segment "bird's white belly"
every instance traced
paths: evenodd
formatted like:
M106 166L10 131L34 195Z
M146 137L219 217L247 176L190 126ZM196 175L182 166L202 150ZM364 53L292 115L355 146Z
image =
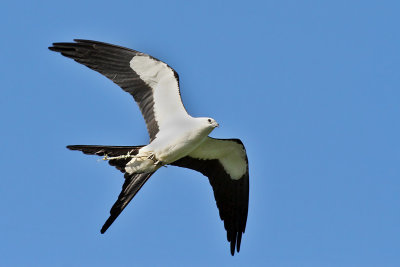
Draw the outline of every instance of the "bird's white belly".
M201 134L187 133L188 134L183 134L179 136L170 137L166 136L154 141L156 142L150 144L153 148L155 157L164 164L168 164L173 162L185 156L191 152L199 146L205 139L208 135L208 133Z
M201 144L202 144L208 135L213 129L209 127L205 127L190 123L190 121L185 121L185 123L175 124L179 126L169 128L159 132L154 140L148 145L140 149L138 154L133 157L131 161L127 165L125 170L130 173L135 173L152 172L164 165L169 164L187 155L197 148Z

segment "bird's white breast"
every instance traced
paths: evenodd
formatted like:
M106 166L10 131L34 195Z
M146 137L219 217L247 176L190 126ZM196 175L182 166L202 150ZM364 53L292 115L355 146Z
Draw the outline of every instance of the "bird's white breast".
M204 127L203 125L199 125L194 118L190 118L174 124L169 128L159 132L156 139L151 143L149 144L149 148L153 150L155 154L156 158L164 163L170 163L181 158L185 156L191 152L199 146L205 139L212 130L212 128Z

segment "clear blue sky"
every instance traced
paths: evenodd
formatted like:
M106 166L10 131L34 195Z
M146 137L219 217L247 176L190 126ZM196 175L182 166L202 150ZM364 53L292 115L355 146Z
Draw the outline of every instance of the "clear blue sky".
M0 10L1 39L0 46L0 121L1 125L0 154L1 169L0 204L0 266L345 266L400 266L400 74L399 1L220 1L72 1L5 1ZM151 178L105 235L99 232L121 188L123 177L118 171L93 157L67 150L65 145L76 144L138 145L148 142L144 121L131 97L101 75L47 49L52 42L70 41L74 38L92 39L126 46L152 55L167 62L180 74L182 98L190 115L214 117L221 125L211 136L219 138L240 138L246 146L250 164L250 201L248 222L240 253L232 257L207 178L196 172L175 167L163 168Z

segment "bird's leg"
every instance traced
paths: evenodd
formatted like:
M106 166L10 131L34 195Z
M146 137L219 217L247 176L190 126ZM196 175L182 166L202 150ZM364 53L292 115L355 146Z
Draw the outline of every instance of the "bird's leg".
M155 163L157 159L156 158L154 154L151 154L151 155L146 158L149 159L150 159L154 161Z
M151 159L154 163L154 165L164 165L163 163L156 158L154 154L151 154L151 155L147 157L147 159Z

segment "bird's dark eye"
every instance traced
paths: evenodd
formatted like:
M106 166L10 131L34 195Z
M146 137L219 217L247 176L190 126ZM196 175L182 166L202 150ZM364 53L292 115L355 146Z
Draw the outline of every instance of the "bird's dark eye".
M211 119L208 119L208 122L211 123L212 122Z

